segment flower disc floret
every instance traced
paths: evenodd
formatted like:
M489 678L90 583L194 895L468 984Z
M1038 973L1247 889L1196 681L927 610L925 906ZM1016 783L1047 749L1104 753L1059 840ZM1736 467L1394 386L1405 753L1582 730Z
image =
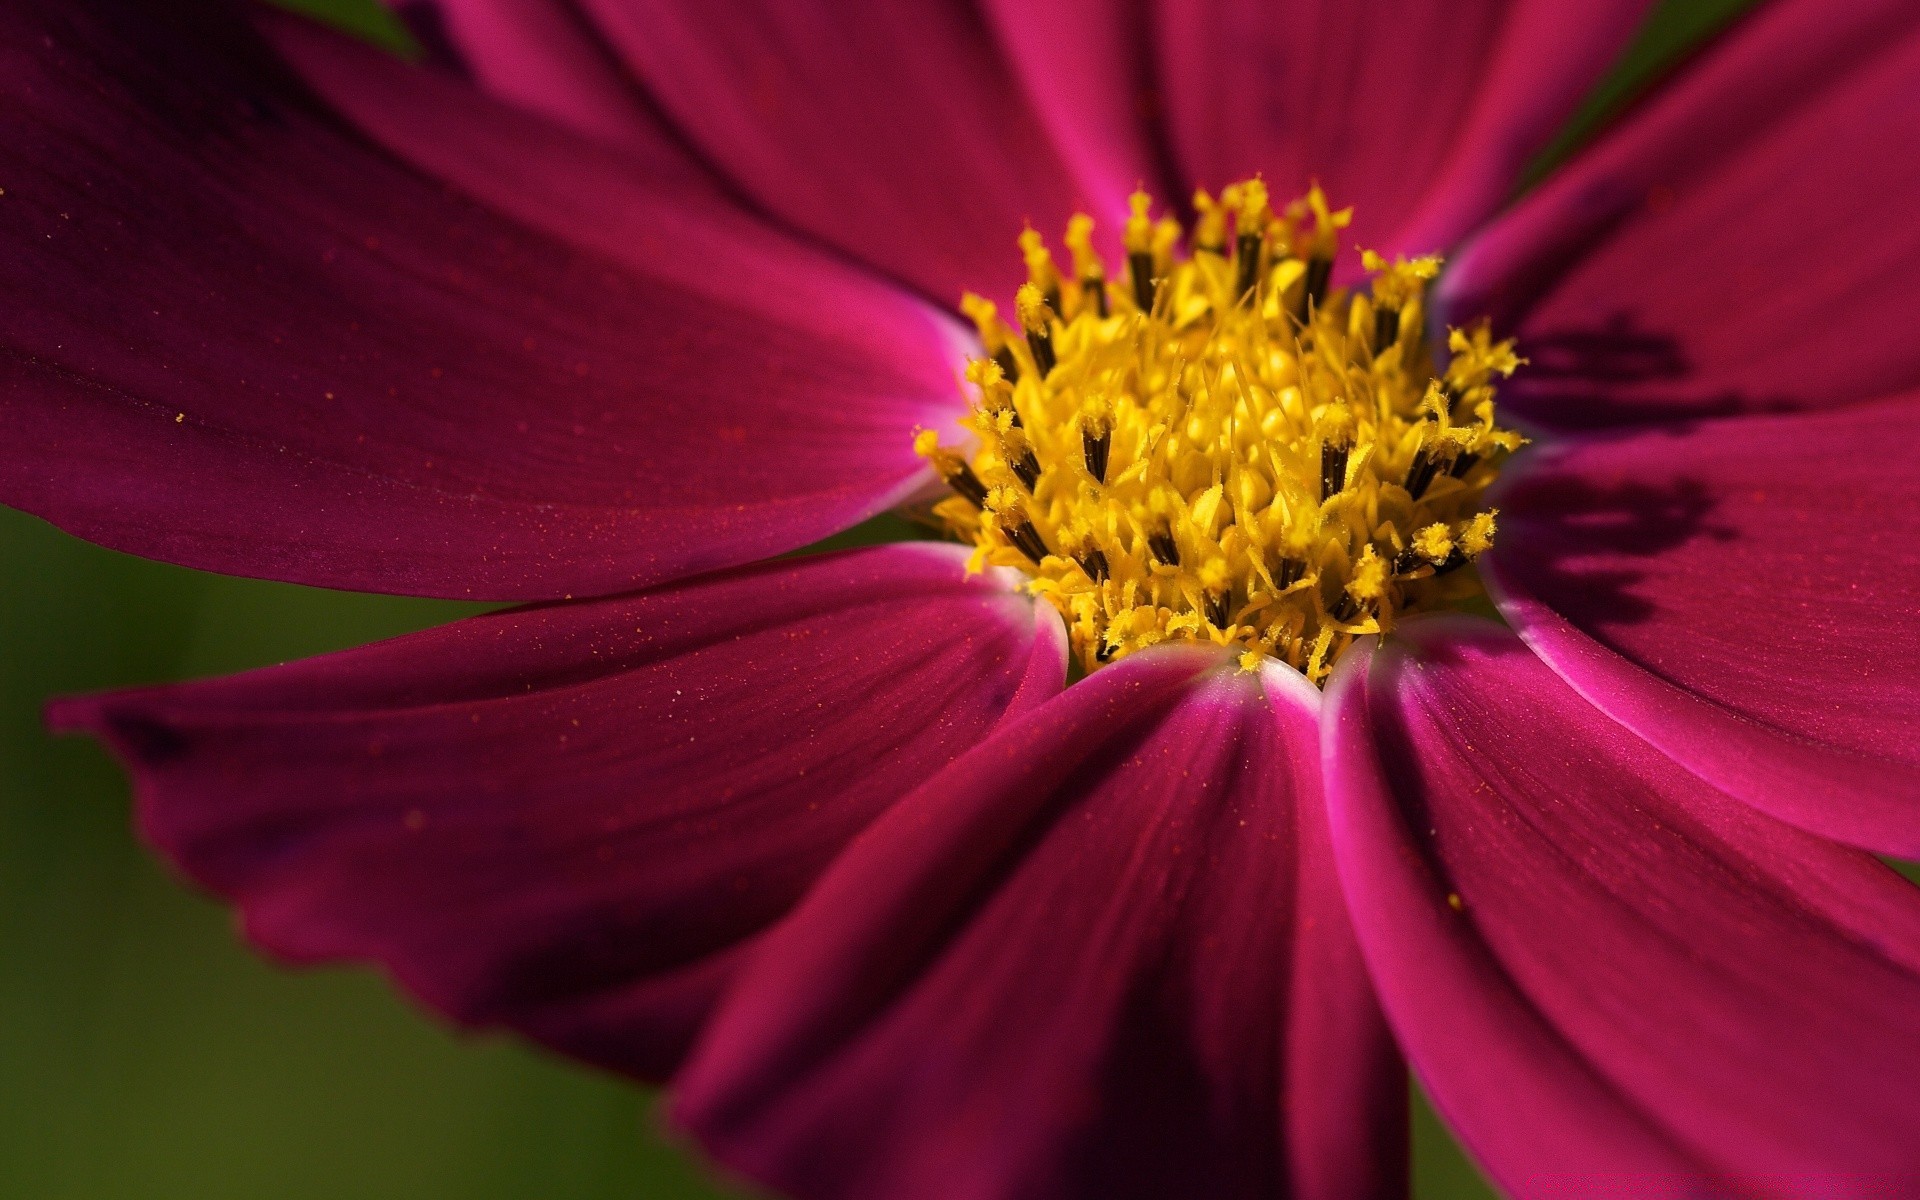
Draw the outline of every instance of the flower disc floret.
M1190 255L1178 252L1186 232L1173 217L1154 218L1149 196L1130 197L1124 277L1113 280L1094 248L1092 219L1078 214L1066 230L1072 272L1064 275L1036 231L1019 239L1029 278L1016 295L1017 333L988 300L969 294L961 306L978 326L986 355L968 365L970 451L922 430L915 446L956 493L933 508L944 529L974 545L973 566L1016 566L1066 620L1080 664L1087 670L1165 640L1209 641L1238 649L1245 666L1277 658L1319 683L1355 638L1388 630L1407 613L1454 603L1479 591L1470 563L1492 543L1496 515L1480 503L1502 462L1524 439L1495 423L1495 387L1524 361L1484 328L1449 331L1447 364L1438 371L1425 335L1425 289L1441 267L1438 257L1390 260L1365 252L1366 289L1333 288L1333 266L1351 210L1332 210L1318 187L1276 214L1260 179L1196 196Z

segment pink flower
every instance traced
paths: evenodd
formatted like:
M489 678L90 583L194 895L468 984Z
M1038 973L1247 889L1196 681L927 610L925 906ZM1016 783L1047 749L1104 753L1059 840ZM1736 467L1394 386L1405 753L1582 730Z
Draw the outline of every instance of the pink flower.
M1402 1050L1464 1142L1514 1195L1903 1195L1920 1187L1920 903L1869 851L1920 855L1920 349L1911 281L1920 262L1920 12L1908 1L1766 5L1538 190L1499 212L1521 171L1619 49L1641 3L1297 4L777 3L736 18L676 0L443 0L430 10L476 87L262 12L98 0L0 11L0 498L104 544L193 566L339 587L538 603L381 645L223 680L64 702L53 719L109 738L135 772L142 828L189 875L236 902L251 938L283 960L371 959L454 1020L508 1026L587 1061L677 1086L677 1116L723 1163L801 1197L1381 1195L1404 1187ZM766 562L924 492L916 428L950 429L966 405L955 376L976 343L943 308L968 287L1008 299L1014 235L1085 209L1113 234L1137 182L1163 197L1258 172L1283 191L1317 178L1357 211L1352 237L1387 254L1454 253L1433 303L1455 325L1485 315L1532 360L1500 395L1544 442L1505 472L1485 573L1511 629L1463 616L1416 616L1341 656L1324 695L1292 667L1193 640L1131 652L1062 691L1068 631L1012 565L966 576L964 548L917 543Z

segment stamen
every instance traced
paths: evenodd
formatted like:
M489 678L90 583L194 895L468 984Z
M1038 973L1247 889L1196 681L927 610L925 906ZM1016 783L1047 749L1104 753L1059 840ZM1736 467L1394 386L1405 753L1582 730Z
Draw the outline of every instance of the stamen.
M1093 220L1085 214L1076 214L1069 222L1065 238L1075 265L1075 274L1081 285L1084 304L1091 304L1100 318L1111 316L1106 287L1104 264L1092 247Z
M1096 433L1090 429L1083 429L1083 456L1088 473L1098 482L1105 483L1111 444L1110 433Z
M1040 234L1029 227L1020 235L1019 242L1029 277L1028 281L1038 292L1049 308L1056 312L1062 311L1062 294L1059 274Z
M1303 325L1307 324L1310 314L1324 305L1334 265L1330 258L1315 257L1307 261L1301 304L1295 318Z
M1038 485L1041 469L1030 443L1021 430L1013 429L1002 436L1002 450L1014 474L1030 492Z
M1376 354L1381 353L1398 341L1401 317L1399 309L1384 306L1375 309L1375 326L1373 342L1373 348Z
M1057 361L1053 345L1051 328L1054 306L1043 298L1039 289L1030 283L1022 286L1016 296L1016 308L1038 371L1043 379L1051 373Z
M1020 496L1009 487L996 487L988 493L986 508L993 524L1012 546L1018 550L1035 565L1039 565L1049 554L1046 544L1032 521Z
M922 431L914 446L955 493L934 510L974 550L973 565L1017 568L1062 615L1085 670L1166 641L1208 641L1231 648L1247 669L1278 659L1320 684L1357 637L1387 631L1406 613L1453 603L1478 590L1470 564L1492 543L1495 516L1478 508L1504 457L1524 441L1495 421L1495 389L1522 361L1483 327L1449 333L1444 368L1423 335L1426 292L1439 260L1362 258L1371 281L1357 292L1332 286L1340 233L1352 212L1332 209L1316 187L1276 215L1260 179L1195 196L1190 258L1176 253L1183 231L1170 217L1155 220L1146 194L1132 195L1123 238L1128 285L1111 289L1085 217L1065 231L1073 266L1068 288L1037 232L1019 239L1029 278L1015 299L1020 338L987 301L969 296L963 306L979 330L983 353L965 372L975 396L965 426L975 448L963 454Z
M987 490L967 462L956 453L939 446L937 433L930 430L921 430L916 433L915 446L916 453L929 461L947 484L977 510L985 508Z
M1259 281L1259 267L1270 213L1266 188L1262 181L1255 179L1240 185L1237 221L1236 252L1238 275L1235 290L1236 297L1245 298L1255 292Z
M1320 497L1322 504L1344 489L1350 449L1346 446L1323 441L1321 445L1321 460Z
M1128 258L1128 269L1135 305L1143 313L1151 313L1156 306L1158 291L1154 246L1154 227L1150 217L1151 199L1144 191L1136 191L1129 198L1130 214L1125 227L1124 239Z

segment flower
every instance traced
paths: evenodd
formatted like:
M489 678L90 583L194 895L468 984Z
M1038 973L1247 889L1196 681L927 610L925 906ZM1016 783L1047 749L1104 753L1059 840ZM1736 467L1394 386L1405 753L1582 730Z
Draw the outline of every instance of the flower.
M1903 1193L1917 1181L1920 914L1911 889L1864 851L1919 852L1920 554L1914 495L1920 354L1910 333L1920 20L1910 4L1775 0L1542 186L1496 217L1521 168L1616 51L1640 4L1595 5L1207 6L779 4L727 23L688 3L448 4L433 9L473 87L268 15L94 0L0 13L0 289L6 350L0 497L102 543L197 566L343 587L538 602L396 641L225 680L63 702L53 720L106 736L134 770L142 828L186 873L236 902L251 938L283 959L369 958L456 1020L509 1026L591 1062L676 1084L678 1117L725 1163L802 1197L1389 1193L1401 1184L1404 1092L1395 1039L1467 1146L1513 1194ZM1062 685L1071 633L1007 565L966 576L966 550L921 543L763 562L922 493L916 431L953 429L972 338L939 308L970 287L1006 305L1003 248L1083 207L1106 234L1125 230L1135 184L1315 178L1357 211L1347 235L1381 260L1452 251L1431 303L1463 330L1483 315L1531 361L1500 397L1545 443L1505 469L1485 572L1506 621L1422 615L1345 650L1325 692L1263 650L1171 637ZM1363 261L1322 269L1311 246L1283 296L1349 288ZM1348 562L1356 604L1389 596L1391 562ZM1464 530L1397 529L1436 553ZM1213 621L1199 576L1183 630ZM1099 439L1099 396L1068 417Z

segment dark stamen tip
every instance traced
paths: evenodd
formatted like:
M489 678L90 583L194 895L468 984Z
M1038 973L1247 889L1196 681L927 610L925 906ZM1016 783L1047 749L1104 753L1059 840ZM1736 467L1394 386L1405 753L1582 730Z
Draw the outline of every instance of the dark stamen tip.
M1082 281L1083 296L1092 302L1099 317L1106 318L1110 315L1110 306L1104 280L1090 277Z
M968 464L961 463L953 474L946 477L947 484L958 494L967 500L977 509L985 509L987 490Z
M1037 565L1046 557L1049 551L1036 528L1029 521L1005 530L1009 542L1024 555Z
M1111 443L1111 433L1096 435L1083 429L1083 451L1086 469L1098 481L1105 484Z
M1170 531L1162 530L1149 536L1148 541L1149 547L1156 559L1164 565L1177 567L1181 561L1177 545Z
M1401 316L1399 309L1381 307L1375 310L1374 353L1380 354L1397 342L1400 330Z
M1089 578L1097 584L1106 582L1110 576L1110 566L1103 552L1096 548L1087 550L1077 561Z
M1013 472L1031 494L1036 486L1042 469L1032 451L1028 452L1011 465Z
M1320 257L1315 257L1308 260L1298 310L1295 315L1301 325L1306 325L1312 314L1323 306L1330 283L1333 266L1332 260Z
M1428 447L1422 447L1416 453L1410 465L1405 486L1411 497L1417 500L1422 497L1443 466L1443 460L1432 457Z
M1238 277L1235 292L1235 297L1244 298L1255 291L1259 278L1259 262L1263 239L1259 233L1241 234L1236 241L1236 257L1238 265Z
M1350 448L1323 442L1321 449L1321 495L1323 503L1345 489L1346 482L1346 471Z
M1136 305L1144 313L1151 312L1157 299L1158 283L1153 277L1153 259L1150 253L1139 252L1128 254L1128 267Z
M1027 331L1027 339L1038 369L1043 380L1050 373L1056 364L1056 358L1050 332L1044 329Z
M1225 630L1228 626L1228 596L1209 593L1204 596L1207 618L1214 627Z
M1454 478L1464 478L1481 459L1481 454L1474 452L1469 452L1460 455L1455 461L1449 472Z
M1020 370L1017 358L1008 346L1003 345L992 357L994 362L1000 367L1008 384L1017 383L1020 377Z

